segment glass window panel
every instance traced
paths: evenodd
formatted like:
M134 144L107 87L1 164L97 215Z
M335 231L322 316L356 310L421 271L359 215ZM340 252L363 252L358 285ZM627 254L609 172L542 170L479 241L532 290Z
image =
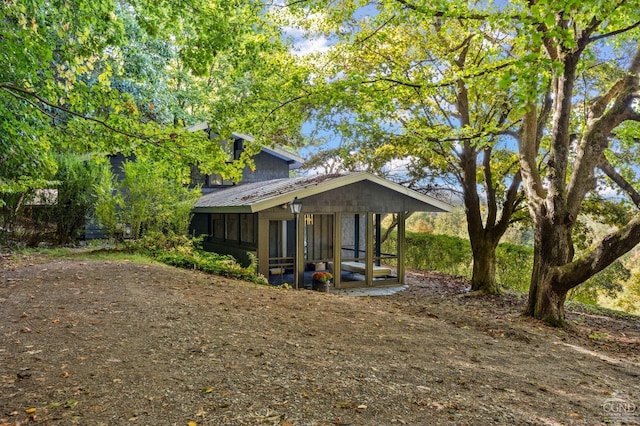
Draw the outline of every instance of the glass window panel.
M226 214L226 231L227 229L226 240L229 241L239 241L239 221L238 214Z

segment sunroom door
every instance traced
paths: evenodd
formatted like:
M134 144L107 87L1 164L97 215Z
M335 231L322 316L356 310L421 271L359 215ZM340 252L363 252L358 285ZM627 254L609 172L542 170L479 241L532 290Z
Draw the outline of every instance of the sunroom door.
M285 283L293 284L293 277L295 253L295 224L293 220L269 220L269 282L272 284L281 284Z
M313 276L314 272L328 271L333 262L334 238L334 214L306 214L300 218L303 220L304 238L304 257L305 271L303 284L305 288L312 288Z

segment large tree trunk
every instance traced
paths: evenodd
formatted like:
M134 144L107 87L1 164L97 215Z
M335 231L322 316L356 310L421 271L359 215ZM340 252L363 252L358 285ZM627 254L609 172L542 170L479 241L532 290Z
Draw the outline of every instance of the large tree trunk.
M564 286L558 279L558 267L570 263L573 257L573 245L571 239L571 228L569 224L555 224L551 216L538 217L534 226L535 234L534 257L534 264L529 292L529 296L526 314L554 326L564 326L564 305L569 287Z
M564 304L566 299L567 291L557 288L556 282L547 274L546 276L533 280L529 292L528 304L526 314L553 326L561 327L565 325L565 319Z
M525 311L526 315L531 316L553 326L561 327L565 325L565 315L564 306L568 292L573 286L563 280L561 272L563 267L572 263L574 252L571 234L572 223L568 217L556 211L555 214L548 212L546 208L542 208L534 217L534 259L527 306Z
M554 326L564 326L564 304L568 291L582 283L611 264L621 256L630 251L640 243L640 218L633 219L625 226L603 238L599 244L588 251L581 257L573 260L573 246L571 242L571 226L554 224L547 217L535 224L534 268L532 274L528 305L525 313Z
M500 293L500 288L496 280L496 246L491 239L478 236L474 236L470 235L473 255L473 260L472 291L480 291L489 294L496 294Z

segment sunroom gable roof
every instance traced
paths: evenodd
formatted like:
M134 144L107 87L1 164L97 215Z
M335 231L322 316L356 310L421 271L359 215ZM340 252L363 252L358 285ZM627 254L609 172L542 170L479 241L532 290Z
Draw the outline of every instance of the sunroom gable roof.
M451 211L451 205L367 172L356 172L358 173L335 174L311 176L295 178L286 178L235 186L205 195L197 202L194 208L194 213L221 213L225 212L252 213L287 204L295 197L302 199L363 181L368 181L381 186L425 205L431 211L437 211L446 212Z

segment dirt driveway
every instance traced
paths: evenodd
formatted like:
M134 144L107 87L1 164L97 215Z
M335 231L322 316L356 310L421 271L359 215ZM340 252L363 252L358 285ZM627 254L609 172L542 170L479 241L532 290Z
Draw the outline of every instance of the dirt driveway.
M365 298L258 286L159 265L144 265L126 261L26 259L17 262L5 255L0 266L0 425L36 424L57 425L439 425L553 425L640 424L640 320L571 313L572 331L552 329L521 316L522 302L514 296L474 297L465 295L466 282L441 275L412 275L410 289L390 296Z

